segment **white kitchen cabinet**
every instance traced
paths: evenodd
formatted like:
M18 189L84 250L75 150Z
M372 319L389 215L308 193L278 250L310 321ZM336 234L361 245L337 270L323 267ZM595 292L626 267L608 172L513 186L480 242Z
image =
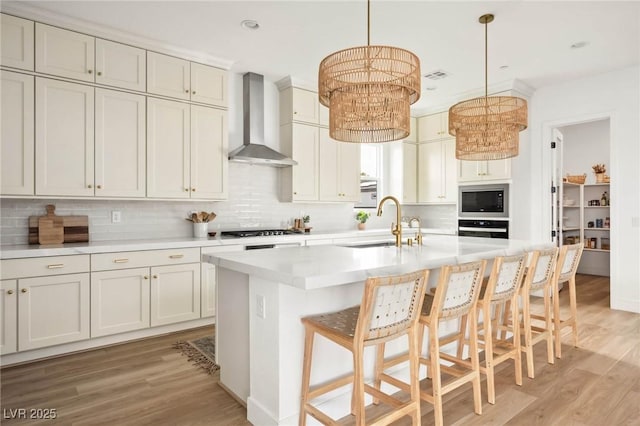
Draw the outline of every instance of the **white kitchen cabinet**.
M37 72L80 80L88 82L94 82L95 48L95 38L87 35L39 23L35 23L35 68Z
M469 182L495 180L503 180L511 178L511 158L498 160L489 160L473 161L459 160L458 182Z
M146 91L146 50L102 39L96 39L95 44L95 82L101 84L123 88L138 91Z
M69 196L93 196L94 189L94 87L37 77L35 83L36 115L35 129L36 139L35 145L36 195Z
M419 158L418 165L418 203L434 204L455 203L457 194L456 174L457 170L455 155L455 139L448 139L436 142L424 143L418 144L418 154Z
M190 106L183 103L152 98L147 98L147 196L153 198L190 198L190 183Z
M17 352L17 299L18 295L17 288L17 280L4 280L0 281L0 320L2 321L0 325L0 355Z
M91 337L97 337L131 331L149 327L150 323L150 268L129 269L97 272L91 272Z
M319 127L297 123L281 126L281 134L282 150L284 154L289 156L299 164L281 169L282 184L281 188L283 201L318 201L319 197Z
M201 262L201 317L203 318L215 316L216 312L217 296L216 298L217 288L217 278L216 265L206 262ZM220 247L202 247L201 251L202 255L214 253L237 251L244 251L244 245L227 245Z
M34 22L32 21L5 14L1 14L0 19L1 40L0 51L0 64L4 66L32 71L34 70Z
M283 125L293 122L298 122L318 125L320 122L320 108L325 108L320 105L317 93L307 90L294 87L288 87L280 92L280 124ZM326 121L325 125L328 125L328 113L325 117L323 113L323 121Z
M410 117L410 133L408 137L404 139L404 141L417 143L418 141L418 134L417 119L414 117Z
M418 149L417 144L408 142L403 142L402 146L403 150L403 196L402 203L417 203L417 183L418 177L417 173L418 159Z
M191 62L174 57L153 52L147 52L147 92L159 95L197 102L226 107L227 103L227 72L217 68Z
M341 143L331 139L327 128L319 128L320 139L319 148L319 201L358 201L360 197L360 146L357 144Z
M200 106L192 105L190 112L191 119L190 130L190 180L191 198L220 199L227 199L228 175L228 146L227 111Z
M439 140L450 137L448 133L448 111L443 111L445 112L418 117L417 121L418 131L418 142L427 142Z
M22 74L6 71L1 71L0 76L2 89L0 93L1 97L1 140L0 144L1 154L1 181L0 194L5 195L34 195L34 77Z
M116 91L97 88L95 92L95 195L109 197L144 197L146 189L146 175L145 171L146 151L146 109L144 96Z
M168 324L200 318L200 263L178 265L151 267L151 326Z
M18 302L18 349L22 351L87 339L90 337L89 297L90 291L89 272L80 274L60 275L19 279L18 284L19 293Z

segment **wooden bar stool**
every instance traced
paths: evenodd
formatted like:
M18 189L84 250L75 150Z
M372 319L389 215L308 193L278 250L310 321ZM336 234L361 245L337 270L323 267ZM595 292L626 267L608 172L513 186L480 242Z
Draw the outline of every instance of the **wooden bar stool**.
M571 326L573 335L573 343L574 347L578 347L577 316L576 287L575 282L575 276L577 269L583 250L583 245L580 243L570 245L565 245L560 248L553 280L553 317L556 357L561 359L561 330L566 327ZM560 316L559 291L559 285L566 282L569 286L570 316L563 320Z
M487 376L487 398L489 403L495 404L495 389L494 370L497 365L510 359L514 359L515 369L515 381L517 385L522 385L522 376L520 330L518 318L518 296L521 286L526 262L527 253L513 256L496 257L487 283L482 288L478 302L478 311L482 312L482 325L478 327L478 346L484 349L484 360L480 362L480 372ZM458 334L458 358L462 357L464 344L468 343L464 336L468 316L464 316L461 321L461 328ZM503 316L507 314L507 308L511 311L512 322L505 322ZM470 344L469 349L472 353L473 349Z
M421 390L420 397L434 406L435 425L443 425L443 406L442 401L443 395L454 390L467 383L472 382L474 401L474 413L482 414L479 363L476 335L477 337L476 322L477 315L476 306L486 264L485 260L456 265L442 267L436 289L434 294L426 294L419 322L421 329L419 333L419 346L421 350L424 333L426 327L429 333L429 348L427 357L420 356L420 363L427 366L427 380L431 380L431 390ZM458 363L440 350L442 346L439 337L439 326L441 322L460 318L464 315L469 315L472 319L470 344L472 348L470 363ZM442 364L443 360L451 360L456 365ZM442 373L452 377L443 381Z
M553 330L551 310L551 295L553 278L558 252L558 248L545 249L532 252L529 264L521 291L522 308L522 351L526 356L528 378L534 378L533 346L541 341L547 341L547 360L549 364L554 364L553 337ZM532 314L530 308L531 292L543 292L544 308L543 315ZM531 323L533 319L537 324Z
M419 353L417 332L418 328L418 319L424 296L429 270L395 276L370 278L366 281L361 305L336 312L302 318L305 329L305 341L300 414L299 425L306 425L307 413L324 424L337 424L336 421L311 404L311 400L337 388L353 383L352 405L351 409L357 425L365 425L365 392L373 396L375 402L381 401L392 406L394 410L367 422L370 425L386 425L404 416L411 416L414 425L420 425L419 371L418 358ZM407 336L409 349L410 391L410 401L403 402L373 387L364 383L363 354L365 346L377 345L377 357L384 358L384 343L402 336ZM310 378L314 337L317 333L352 352L354 365L353 374L333 380L310 389Z

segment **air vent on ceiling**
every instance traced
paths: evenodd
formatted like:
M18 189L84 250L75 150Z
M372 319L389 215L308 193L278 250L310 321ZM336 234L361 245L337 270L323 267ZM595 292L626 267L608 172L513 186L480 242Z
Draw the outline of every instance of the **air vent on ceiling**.
M445 71L441 70L437 70L430 73L424 75L425 78L432 80L439 80L447 77L450 75Z

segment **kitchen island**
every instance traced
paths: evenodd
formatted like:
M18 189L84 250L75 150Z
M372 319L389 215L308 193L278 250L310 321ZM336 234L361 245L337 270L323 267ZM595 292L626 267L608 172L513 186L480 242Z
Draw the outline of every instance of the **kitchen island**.
M216 339L217 361L221 368L220 384L246 404L248 420L255 425L297 425L303 354L304 329L299 319L304 316L338 310L360 303L365 279L374 276L399 274L421 269L432 269L429 286L435 285L439 266L520 253L548 247L552 243L448 236L437 235L427 238L423 246L390 246L374 247L340 246L331 245L257 250L232 253L220 253L203 256L203 260L217 265L218 281ZM352 360L349 352L318 337L314 346L314 361L311 378L312 384L351 372ZM323 410L335 418L349 414L349 389L343 388L326 395ZM387 355L406 350L404 340L387 344ZM365 353L365 373L371 378L373 362L373 348Z

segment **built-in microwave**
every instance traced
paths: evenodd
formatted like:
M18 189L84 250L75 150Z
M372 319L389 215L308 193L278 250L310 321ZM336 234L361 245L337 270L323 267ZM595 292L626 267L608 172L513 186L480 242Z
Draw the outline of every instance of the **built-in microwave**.
M468 217L487 218L509 218L509 184L489 184L487 185L477 185L459 186L458 209L458 216L462 218Z

